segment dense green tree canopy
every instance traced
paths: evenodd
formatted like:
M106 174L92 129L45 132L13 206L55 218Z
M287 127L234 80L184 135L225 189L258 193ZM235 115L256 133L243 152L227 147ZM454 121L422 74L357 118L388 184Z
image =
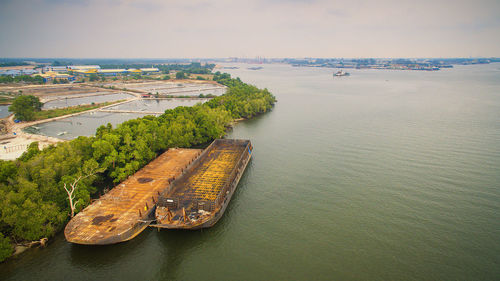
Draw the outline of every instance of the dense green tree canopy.
M24 121L29 121L34 120L35 116L34 111L40 111L43 104L40 102L39 98L34 96L29 95L22 95L15 98L12 104L8 109L15 114L15 118Z
M30 76L28 75L23 75L15 76L3 75L5 76L0 76L0 83L10 83L27 82L41 84L45 83L44 82L43 78L39 75Z
M176 79L185 79L186 77L185 73L181 71L178 71L176 74Z
M0 261L2 261L11 255L13 251L13 248L11 244L10 245L10 240L8 237L4 237L4 236L1 232L0 235Z
M89 81L94 82L92 81L97 81L99 80L99 76L95 73L93 73L89 75Z

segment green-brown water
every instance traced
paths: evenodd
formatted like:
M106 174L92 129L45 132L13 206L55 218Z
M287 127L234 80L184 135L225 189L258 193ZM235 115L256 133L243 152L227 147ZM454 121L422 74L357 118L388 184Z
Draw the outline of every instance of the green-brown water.
M436 72L365 70L353 70L350 77L332 78L333 69L295 68L284 65L264 65L264 69L256 71L248 70L246 65L230 72L244 81L268 88L278 97L278 103L272 112L238 124L227 137L251 139L254 147L253 157L223 218L211 229L193 232L148 230L130 242L104 247L87 247L69 244L59 235L48 248L34 250L0 266L0 275L2 280L172 280L495 280L500 274L500 64L478 66L461 66Z

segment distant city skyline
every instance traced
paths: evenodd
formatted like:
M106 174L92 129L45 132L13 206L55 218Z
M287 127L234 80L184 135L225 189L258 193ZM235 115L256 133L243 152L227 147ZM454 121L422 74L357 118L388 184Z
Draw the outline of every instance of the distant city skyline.
M301 58L305 57L322 58L401 58L450 57L500 57L500 1L457 1L441 0L416 2L387 0L375 1L275 0L234 1L222 0L163 1L159 0L28 0L24 1L0 0L0 57L115 58L215 58L232 57Z

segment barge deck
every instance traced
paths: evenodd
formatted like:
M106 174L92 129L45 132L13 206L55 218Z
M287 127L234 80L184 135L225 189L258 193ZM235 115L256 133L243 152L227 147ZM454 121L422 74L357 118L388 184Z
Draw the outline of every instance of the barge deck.
M220 218L224 212L251 157L251 153L253 148L249 140L217 139L188 167L183 175L171 183L169 187L160 195L155 213L157 224L151 226L160 228L181 229L199 229L213 226Z
M93 245L99 245L112 244L127 241L135 237L150 224L160 192L164 190L169 184L182 174L185 170L201 153L201 149L177 149L173 148L164 153L133 175L87 207L70 220L65 229L64 233L67 241L78 244Z

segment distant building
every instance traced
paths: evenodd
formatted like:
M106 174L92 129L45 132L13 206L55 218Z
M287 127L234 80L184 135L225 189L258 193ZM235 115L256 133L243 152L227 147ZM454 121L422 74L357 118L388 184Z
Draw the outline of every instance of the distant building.
M102 68L98 65L81 65L79 66L67 66L67 69L70 70L98 70Z
M142 74L142 71L139 69L127 69L127 72L131 74Z
M68 70L66 66L45 66L43 69L44 72L67 72Z
M31 69L11 69L7 70L0 70L0 75L7 76L14 76L27 75L31 75L39 73L38 71Z
M79 69L75 70L71 70L71 72L75 75L90 76L92 74L98 74L98 69Z
M97 72L97 74L101 74L105 76L113 76L124 75L128 72L127 71L126 69L99 69Z
M158 68L141 68L140 70L144 73L158 73L160 72Z
M148 68L132 69L134 68L128 69L102 69L98 66L68 66L69 70L76 75L88 76L91 74L96 74L106 76L134 75L137 74L147 74L158 73L161 71L157 68Z
M67 74L58 73L56 72L50 71L39 75L43 77L44 82L49 82L54 80L55 79L59 80L74 81L75 79L75 77L71 75Z

